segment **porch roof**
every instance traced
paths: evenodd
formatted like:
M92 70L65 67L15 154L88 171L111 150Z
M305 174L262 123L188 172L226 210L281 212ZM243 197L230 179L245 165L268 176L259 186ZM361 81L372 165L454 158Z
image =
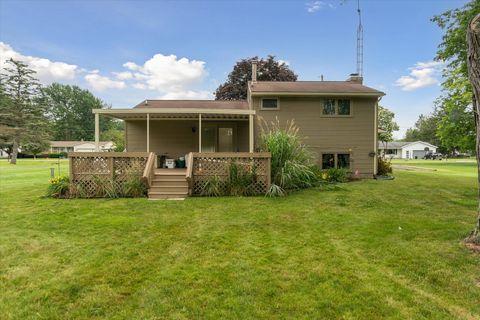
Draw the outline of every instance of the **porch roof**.
M142 108L124 109L94 109L91 111L95 114L100 114L124 120L147 120L147 114L150 120L166 119L164 120L173 119L171 120L180 119L198 119L199 115L202 115L202 119L248 119L248 115L255 115L255 110L243 109L204 108L176 108L140 107Z

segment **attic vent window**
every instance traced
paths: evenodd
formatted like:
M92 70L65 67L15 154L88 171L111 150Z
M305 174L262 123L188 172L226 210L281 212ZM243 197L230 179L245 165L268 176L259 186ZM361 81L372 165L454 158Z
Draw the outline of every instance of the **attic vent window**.
M266 99L262 99L262 103L261 107L262 109L271 110L279 109L279 105L278 100L277 98L270 98Z

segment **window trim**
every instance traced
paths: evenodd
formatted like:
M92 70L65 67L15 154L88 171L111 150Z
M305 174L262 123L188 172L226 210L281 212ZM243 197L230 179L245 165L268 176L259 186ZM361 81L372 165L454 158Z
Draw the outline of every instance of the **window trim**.
M264 97L266 98L261 98L260 103L260 110L272 111L273 110L280 110L280 99L277 97ZM267 99L270 100L276 100L277 102L277 107L275 108L264 108L263 105L263 101Z
M330 118L337 118L335 117L342 118L346 118L353 117L353 99L347 98L325 98L321 100L320 107L320 115L321 117ZM349 100L350 102L350 114L346 115L342 115L338 114L338 109L339 111L338 104L338 100ZM323 114L324 102L328 99L333 99L335 102L334 108L335 110L335 114Z
M346 151L341 150L339 151L331 151L325 150L320 153L320 169L323 170L327 170L330 168L323 168L323 155L326 154L333 154L334 156L334 168L338 168L338 154L348 154L349 156L349 167L347 168L348 172L352 172L353 162L353 152L348 150Z

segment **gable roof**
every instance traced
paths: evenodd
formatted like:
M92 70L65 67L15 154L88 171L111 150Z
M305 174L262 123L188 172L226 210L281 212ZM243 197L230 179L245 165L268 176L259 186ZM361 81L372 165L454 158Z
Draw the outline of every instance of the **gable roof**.
M53 147L72 147L88 143L91 144L95 144L95 142L93 141L50 141L50 146ZM114 143L111 141L100 141L99 144L100 146L104 146L110 143Z
M352 81L258 81L254 83L250 83L250 88L252 95L264 93L288 93L292 94L301 93L322 94L345 95L343 94L352 95L383 96L385 93Z
M437 148L437 146L431 144L426 142L420 141L407 142L403 141L393 141L387 143L387 149L400 149L409 145L417 143L423 144L429 146L433 148ZM383 142L379 142L379 146L382 150L385 146Z
M244 100L233 101L217 100L144 100L135 106L134 108L162 108L169 109L173 108L188 109L218 109L241 110L249 110L248 103Z

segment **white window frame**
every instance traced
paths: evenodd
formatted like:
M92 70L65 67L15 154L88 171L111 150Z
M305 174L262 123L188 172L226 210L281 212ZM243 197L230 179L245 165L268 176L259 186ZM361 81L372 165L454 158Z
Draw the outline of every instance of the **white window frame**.
M280 99L277 97L264 97L266 98L261 98L260 103L260 109L263 110L280 110ZM265 100L276 100L277 102L277 107L275 108L264 108L263 105L263 101Z

